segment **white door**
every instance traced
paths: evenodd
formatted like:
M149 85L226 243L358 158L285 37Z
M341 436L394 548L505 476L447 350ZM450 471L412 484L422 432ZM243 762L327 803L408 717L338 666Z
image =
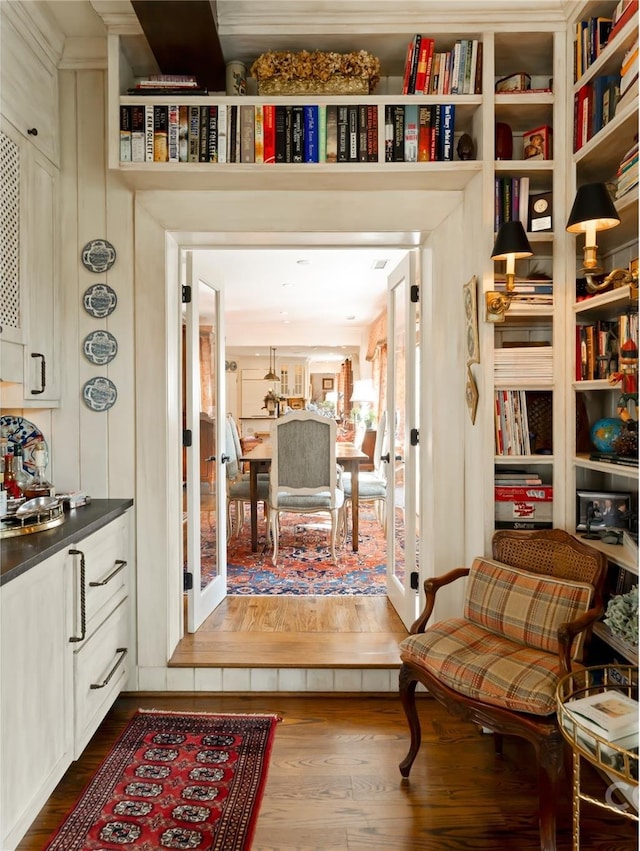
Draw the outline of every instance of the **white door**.
M419 502L419 447L416 440L418 426L419 396L418 359L417 355L419 314L418 303L411 298L416 289L411 286L416 283L417 255L411 251L388 276L387 323L387 482L387 595L405 625L409 628L418 615L419 546L417 541Z
M224 310L222 289L207 283L195 274L192 252L186 251L183 259L184 278L190 286L190 300L183 300L184 387L183 392L184 427L192 443L183 450L184 468L183 547L185 551L188 595L187 630L194 633L226 595L226 566L227 530L226 522L225 419L226 406L224 372Z

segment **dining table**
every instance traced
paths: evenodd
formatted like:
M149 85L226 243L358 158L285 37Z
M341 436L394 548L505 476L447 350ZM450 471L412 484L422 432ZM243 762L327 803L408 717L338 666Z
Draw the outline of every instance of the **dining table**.
M247 452L242 454L239 461L249 465L250 499L251 552L258 552L258 504L257 493L258 471L262 472L268 467L272 457L273 448L271 442L267 440L260 443ZM346 471L351 473L352 525L352 548L354 552L358 552L359 536L358 510L359 500L359 466L370 461L369 456L351 443L336 441L336 460Z

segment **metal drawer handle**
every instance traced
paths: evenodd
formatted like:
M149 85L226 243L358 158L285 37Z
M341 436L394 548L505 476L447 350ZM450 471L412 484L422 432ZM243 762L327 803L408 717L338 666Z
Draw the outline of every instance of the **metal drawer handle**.
M32 358L41 358L40 373L41 390L32 389L31 392L32 395L36 395L40 394L44 392L46 388L46 365L45 354L35 352L30 354Z
M127 565L127 561L119 559L115 561L116 568L103 580L91 582L89 583L89 587L96 587L103 586L107 584Z
M81 628L81 636L73 636L69 638L69 642L80 642L84 640L86 635L86 598L85 569L85 556L82 551L75 549L69 549L69 555L81 555L80 566L80 606Z
M117 648L116 653L121 654L103 682L99 684L90 684L89 688L92 690L101 689L108 685L118 668L123 662L128 652L127 648Z

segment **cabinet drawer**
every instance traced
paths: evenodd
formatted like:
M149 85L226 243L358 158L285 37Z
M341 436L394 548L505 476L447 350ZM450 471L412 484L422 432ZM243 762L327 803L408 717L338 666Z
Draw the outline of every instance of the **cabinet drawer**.
M71 547L69 551L74 560L74 624L75 636L86 640L127 595L128 579L128 549L127 518L122 516L86 539ZM82 573L84 563L84 614L85 628L83 637L82 622L83 605L82 598L83 590Z
M125 683L128 675L130 642L129 637L129 604L126 598L95 633L74 653L75 715L74 735L75 757L77 759Z
M41 152L57 165L59 160L58 141L56 129L58 102L58 92L57 71L54 65L35 53L10 19L9 11L4 9L0 31L3 78L1 93L1 111Z

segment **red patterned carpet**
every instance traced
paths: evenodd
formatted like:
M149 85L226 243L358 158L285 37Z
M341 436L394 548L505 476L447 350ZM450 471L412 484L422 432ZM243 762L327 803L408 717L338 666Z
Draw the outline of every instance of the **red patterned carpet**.
M359 528L359 552L353 553L350 534L345 544L337 548L337 564L333 564L329 550L329 530L303 527L314 523L323 524L328 522L327 517L282 515L278 562L275 567L271 564L272 548L266 541L266 523L263 516L259 517L259 544L257 553L252 553L250 547L250 529L248 509L243 529L239 537L231 538L228 544L227 588L229 595L384 595L386 591L386 543L383 530L372 511L361 509ZM203 587L214 568L215 540L204 520L201 560Z
M264 788L276 724L280 719L274 715L213 715L201 713L160 712L139 710L100 767L69 815L46 847L46 851L105 851L112 848L143 849L177 848L204 851L246 851L250 848Z

